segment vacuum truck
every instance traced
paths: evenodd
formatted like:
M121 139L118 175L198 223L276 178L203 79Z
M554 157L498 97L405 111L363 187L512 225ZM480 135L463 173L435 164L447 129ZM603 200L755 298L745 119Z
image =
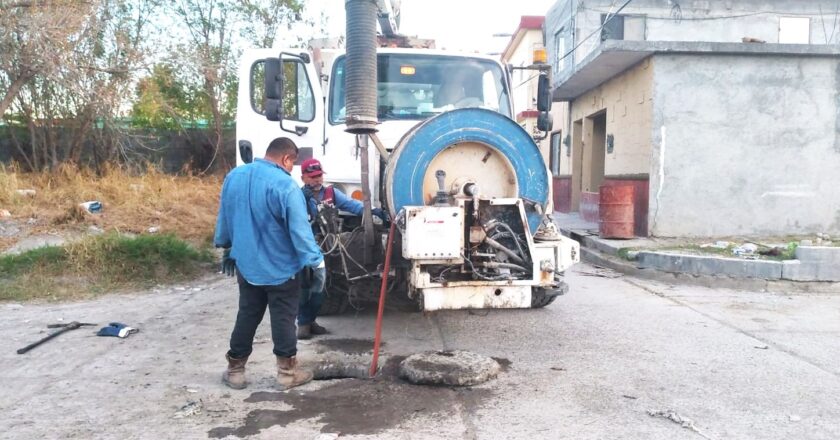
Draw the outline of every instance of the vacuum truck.
M347 40L315 40L306 51L257 49L245 51L241 60L237 118L237 161L242 164L262 155L271 139L286 136L300 147L298 163L314 156L325 170L325 183L364 203L364 216L357 217L320 204L313 228L325 256L328 270L327 295L321 314L337 313L376 297L384 276L390 293L407 295L422 310L543 307L568 290L563 273L579 260L579 243L558 234L550 215L552 211L550 175L534 138L512 119L510 70L491 57L435 50L433 41L399 36L395 31L395 9L381 0L346 0ZM547 69L540 69L540 129L550 130ZM370 214L377 206L390 215L385 223ZM394 243L390 267L384 264L389 239ZM377 21L383 33L376 35Z

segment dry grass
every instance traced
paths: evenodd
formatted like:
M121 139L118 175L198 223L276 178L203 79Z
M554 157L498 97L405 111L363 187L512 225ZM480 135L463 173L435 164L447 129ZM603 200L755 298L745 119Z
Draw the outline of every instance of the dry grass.
M38 219L32 232L72 230L94 225L103 229L122 232L143 233L156 226L160 233L169 233L195 243L206 242L212 235L217 211L222 177L218 176L171 176L150 168L143 174L134 174L117 167L109 168L101 177L88 170L78 170L68 165L48 173L22 173L13 167L0 168L0 208L10 211L15 219ZM95 215L87 214L78 208L79 203L98 199L103 205L102 213ZM37 193L33 197L21 195L16 190L34 189ZM0 249L8 247L10 239L0 242Z

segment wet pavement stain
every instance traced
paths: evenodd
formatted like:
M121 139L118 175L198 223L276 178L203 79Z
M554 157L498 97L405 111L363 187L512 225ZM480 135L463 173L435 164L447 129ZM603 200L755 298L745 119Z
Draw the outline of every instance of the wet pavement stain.
M394 428L416 416L431 416L456 412L459 405L477 407L494 395L490 389L478 388L455 389L448 387L415 386L400 380L395 376L403 357L390 359L377 378L368 380L356 379L345 379L317 390L304 392L295 390L284 392L255 392L244 401L249 403L282 402L291 406L290 410L257 409L249 412L240 427L216 427L207 432L210 438L221 438L232 435L241 438L257 434L263 430L275 426L283 427L298 420L315 419L322 424L321 433L339 432L343 435L370 435Z
M321 353L329 351L334 351L349 354L363 354L372 352L374 344L373 339L361 339L339 338L337 339L321 339L317 341L318 348L319 348L318 352ZM381 342L381 347L385 347L385 342Z

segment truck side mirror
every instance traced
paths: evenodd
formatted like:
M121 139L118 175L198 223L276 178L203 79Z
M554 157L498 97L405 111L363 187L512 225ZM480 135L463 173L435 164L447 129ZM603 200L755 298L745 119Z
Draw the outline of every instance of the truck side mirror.
M551 100L551 88L549 82L550 80L548 75L544 73L541 73L538 78L537 105L537 109L542 112L546 112L551 110L552 101Z
M269 58L264 61L265 70L264 85L264 106L266 118L271 121L282 121L283 115L283 108L282 104L283 88L284 79L281 59L277 58Z
M545 132L550 132L553 127L553 119L550 113L546 111L541 111L538 116L537 121L537 126L538 130Z

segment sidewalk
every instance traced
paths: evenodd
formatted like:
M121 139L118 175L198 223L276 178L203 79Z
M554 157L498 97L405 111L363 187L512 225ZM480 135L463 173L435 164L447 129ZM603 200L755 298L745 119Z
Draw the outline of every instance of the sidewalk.
M652 275L651 270L664 274L681 275L686 279L705 277L703 285L711 281L745 281L749 284L772 282L795 282L800 289L840 291L840 246L797 246L794 259L784 260L745 258L723 255L708 255L696 251L698 241L668 238L637 238L625 240L599 238L597 224L584 221L577 214L553 213L556 224L563 234L581 242L581 256L589 262L634 275Z

